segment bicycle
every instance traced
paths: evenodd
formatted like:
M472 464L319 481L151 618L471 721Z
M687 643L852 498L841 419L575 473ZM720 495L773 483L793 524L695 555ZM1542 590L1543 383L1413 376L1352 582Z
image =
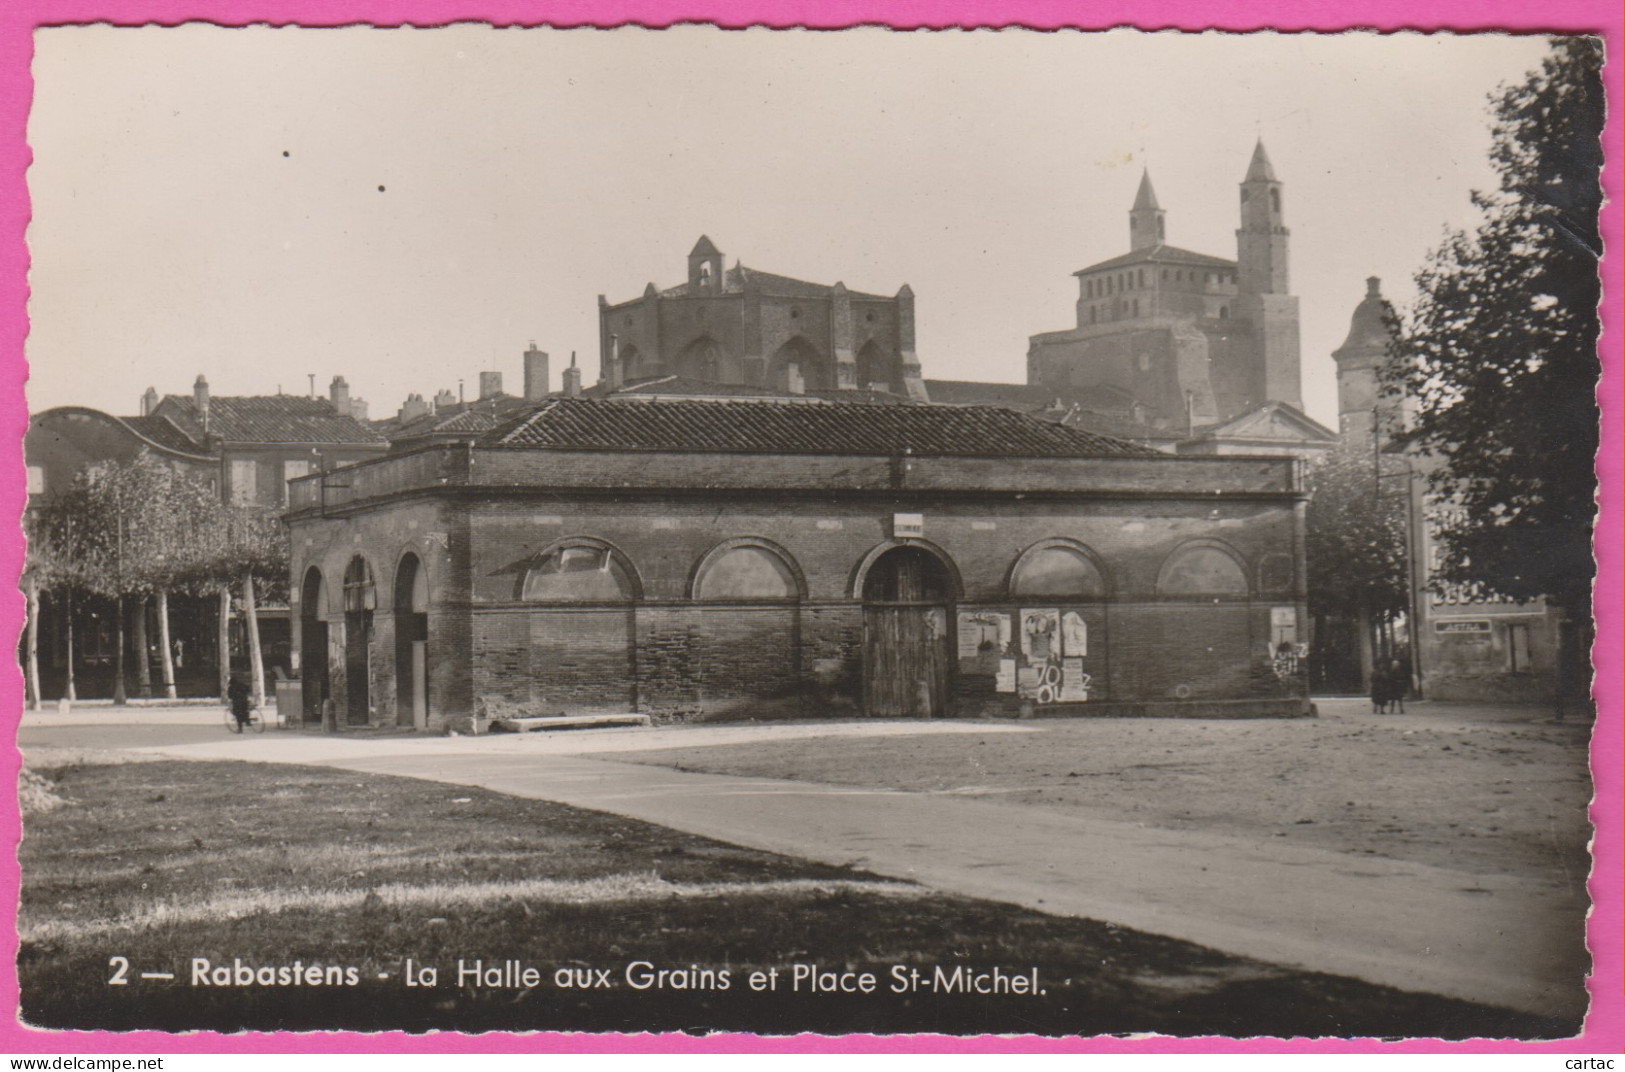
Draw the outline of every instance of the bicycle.
M263 721L260 717L256 708L250 707L246 720L240 721L228 706L224 712L224 721L228 731L240 734L246 731L257 733L263 733L265 728Z

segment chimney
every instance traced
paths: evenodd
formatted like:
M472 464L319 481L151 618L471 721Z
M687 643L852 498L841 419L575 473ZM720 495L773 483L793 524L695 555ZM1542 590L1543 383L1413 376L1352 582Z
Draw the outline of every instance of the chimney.
M443 388L435 394L432 407L430 412L437 412L442 409L455 405L457 401L456 396L448 389Z
M572 350L570 365L563 373L563 392L566 397L575 398L581 396L581 373L576 364L576 354Z
M350 401L350 414L355 420L366 423L369 419L369 407L367 401L361 398L355 398Z
M524 397L526 401L539 401L546 398L549 392L549 356L546 352L538 350L533 340L524 354Z
M141 397L140 411L142 416L150 416L158 406L158 397L155 387L149 386Z
M498 371L482 371L479 375L479 400L483 401L494 398L502 393L502 373Z
M397 413L397 419L403 424L428 414L430 410L422 395L417 393L411 393L404 402Z
M193 391L194 406L197 410L203 431L206 436L209 429L209 404L210 396L208 383L204 375L199 374L194 384Z
M351 416L351 411L349 395L349 386L342 375L338 375L333 378L330 387L330 401L333 408L340 416Z

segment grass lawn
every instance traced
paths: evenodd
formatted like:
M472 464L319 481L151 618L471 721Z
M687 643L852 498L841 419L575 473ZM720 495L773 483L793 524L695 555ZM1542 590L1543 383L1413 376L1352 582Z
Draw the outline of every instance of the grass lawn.
M36 755L25 785L19 963L23 1019L39 1027L122 1030L745 1030L763 1034L869 1032L1331 1036L1562 1037L1580 1026L1263 964L1107 925L945 895L863 873L747 850L625 819L475 789L312 767L175 761L112 764L81 753L55 765ZM813 965L854 987L871 971L873 992L812 992L796 965ZM1007 990L1036 971L1040 994L947 992L955 977L997 988L995 966ZM753 991L750 973L777 971L776 988ZM497 971L498 977L458 976L458 964Z

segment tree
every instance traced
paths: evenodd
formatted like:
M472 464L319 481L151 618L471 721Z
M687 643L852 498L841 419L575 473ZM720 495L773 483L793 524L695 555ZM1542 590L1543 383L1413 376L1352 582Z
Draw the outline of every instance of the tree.
M142 609L136 632L141 661L138 679L146 683L145 605L148 598L156 599L163 685L169 699L176 696L168 611L169 595L173 589L204 589L219 583L222 569L235 569L238 560L223 554L222 533L230 532L230 514L206 482L177 470L145 451L127 462L109 462L89 468L39 510L30 527L30 562L42 584L70 593L77 588L115 601L118 634L114 692L115 703L124 698L125 602L134 598Z
M1599 417L1595 394L1598 378L1601 135L1604 120L1603 47L1597 38L1560 38L1538 70L1492 97L1492 162L1500 178L1498 189L1471 195L1482 218L1474 233L1451 232L1416 277L1421 296L1402 327L1389 387L1416 398L1419 410L1406 438L1412 449L1427 457L1429 490L1459 521L1442 532L1440 582L1476 584L1520 601L1545 596L1579 622L1589 621L1593 563L1591 546Z
M1320 625L1312 658L1321 684L1353 677L1378 664L1373 654L1380 653L1384 663L1395 656L1393 627L1409 610L1406 462L1376 454L1368 447L1344 446L1315 463L1309 474L1310 499L1306 513L1306 551L1310 613ZM1334 622L1353 623L1354 635L1348 636L1348 627L1332 628ZM1354 643L1357 650L1333 650Z

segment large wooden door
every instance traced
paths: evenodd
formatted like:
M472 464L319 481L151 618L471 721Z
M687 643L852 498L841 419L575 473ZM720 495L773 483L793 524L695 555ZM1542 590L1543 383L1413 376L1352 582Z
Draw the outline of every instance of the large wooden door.
M946 713L949 668L945 622L947 615L945 606L865 606L865 706L870 715L881 717L938 717Z
M918 548L902 547L889 551L875 562L865 580L864 699L866 713L876 717L940 717L947 713L951 666L950 609L951 583L944 567L934 556Z

